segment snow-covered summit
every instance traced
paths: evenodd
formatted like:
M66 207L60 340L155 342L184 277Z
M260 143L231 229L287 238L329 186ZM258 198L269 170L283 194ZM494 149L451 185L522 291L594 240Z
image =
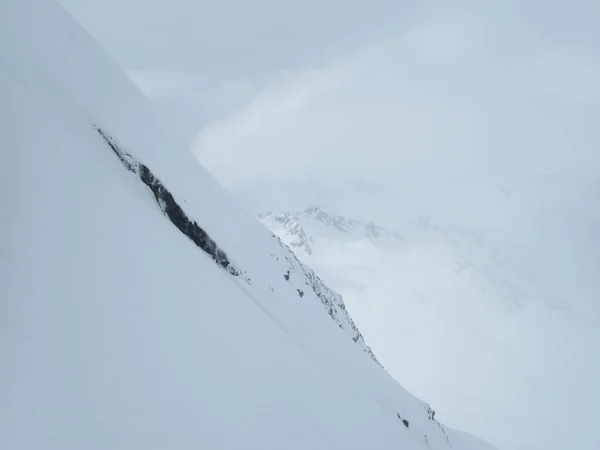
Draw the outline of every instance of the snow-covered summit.
M0 239L0 406L0 448L16 450L135 449L307 449L446 449L481 450L489 447L481 441L440 425L429 406L406 391L377 364L344 308L340 297L329 289L258 221L245 212L157 121L145 98L62 8L50 0L0 0L0 132L4 143L0 155L0 187L6 194Z
M270 211L259 215L259 219L268 227L276 232L280 237L284 236L285 241L295 250L305 252L309 255L313 253L313 234L328 235L333 235L338 238L342 237L355 240L367 238L375 240L380 239L384 240L393 239L400 240L401 236L397 232L388 230L371 222L364 222L339 215L331 214L318 206L312 205L299 212L274 212Z

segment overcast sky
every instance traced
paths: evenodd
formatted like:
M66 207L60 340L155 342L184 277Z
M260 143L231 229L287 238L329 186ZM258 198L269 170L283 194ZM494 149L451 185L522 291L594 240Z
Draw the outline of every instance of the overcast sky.
M399 170L424 163L435 175L456 176L520 175L528 177L532 170L542 175L597 173L600 133L594 125L599 117L600 81L600 34L595 23L600 7L596 1L578 0L574 2L520 1L490 2L461 0L451 3L397 1L351 2L341 0L293 2L272 0L215 2L124 0L61 0L156 103L163 114L190 142L196 139L197 153L230 189L254 179L335 176L355 178L358 168L369 181L396 178Z

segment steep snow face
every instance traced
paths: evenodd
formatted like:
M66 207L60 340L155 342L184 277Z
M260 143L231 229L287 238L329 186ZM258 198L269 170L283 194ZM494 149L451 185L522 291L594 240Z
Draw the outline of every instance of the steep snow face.
M428 217L399 223L396 230L383 232L376 238L365 232L363 224L347 230L319 217L337 217L335 223L366 224L343 216L334 216L321 208L318 214L310 214L316 207L297 213L270 213L261 215L261 220L295 250L301 260L319 272L325 281L344 296L351 314L365 333L383 365L412 391L434 402L440 412L459 428L467 424L479 435L505 448L531 449L566 448L576 441L576 447L600 447L600 442L594 433L573 433L585 422L584 430L591 430L600 393L595 381L600 375L600 365L589 357L600 338L600 329L592 313L585 322L578 319L576 295L570 300L572 311L554 302L522 266L477 229L447 223ZM559 413L567 410L581 411L576 416ZM554 424L551 434L544 432L549 422ZM309 242L311 247L295 244Z
M123 149L115 138L102 129L94 127L106 142L126 169L138 176L140 180L151 190L160 209L169 219L175 227L193 242L196 246L207 254L220 266L236 277L241 275L240 270L234 266L225 252L196 222L187 215L164 184L160 181L148 167ZM376 357L366 344L362 335L347 312L342 297L325 285L317 275L308 267L301 263L291 251L283 244L279 238L273 235L274 239L279 243L285 259L281 259L275 252L270 255L287 269L283 277L292 287L304 283L304 289L310 289L315 296L319 299L330 316L352 339L357 344L376 361ZM299 288L295 288L300 298L304 297L305 291ZM269 283L269 289L275 293L273 286ZM252 280L246 276L246 280L249 284Z
M179 149L156 121L146 101L79 26L58 6L48 1L1 0L0 5L0 129L4 145L0 155L0 187L6 194L0 239L0 406L0 449L141 449L158 448L365 449L489 449L477 439L442 427L427 404L410 395L379 366L345 310L341 297L324 285L313 272L301 263L257 221L245 213L186 151Z

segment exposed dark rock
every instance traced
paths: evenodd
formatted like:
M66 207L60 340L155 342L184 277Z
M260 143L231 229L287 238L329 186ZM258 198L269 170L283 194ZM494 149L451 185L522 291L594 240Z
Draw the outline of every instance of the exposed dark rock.
M427 411L429 419L431 420L435 420L435 410L431 409L431 407L428 407Z
M300 289L297 289L299 296L302 297L304 296L304 292Z
M408 420L404 419L400 416L401 415L397 413L398 418L400 419L406 428L409 428L409 424Z
M114 138L96 126L96 129L127 169L136 174L139 178L152 192L160 209L169 219L174 226L184 234L198 247L213 258L216 263L228 271L232 275L237 276L241 273L232 265L224 251L218 247L214 240L210 238L206 232L194 221L190 219L176 201L170 192L145 164L140 162L129 154L121 149Z

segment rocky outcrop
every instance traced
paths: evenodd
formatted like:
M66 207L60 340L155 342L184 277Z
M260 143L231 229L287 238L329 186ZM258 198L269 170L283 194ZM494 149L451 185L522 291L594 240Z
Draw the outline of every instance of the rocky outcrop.
M176 228L185 235L199 248L206 253L220 266L228 271L231 275L238 276L240 273L229 260L226 254L195 221L188 217L169 191L147 166L122 149L114 137L98 127L94 127L119 159L125 168L138 176L140 180L151 190L160 209Z

